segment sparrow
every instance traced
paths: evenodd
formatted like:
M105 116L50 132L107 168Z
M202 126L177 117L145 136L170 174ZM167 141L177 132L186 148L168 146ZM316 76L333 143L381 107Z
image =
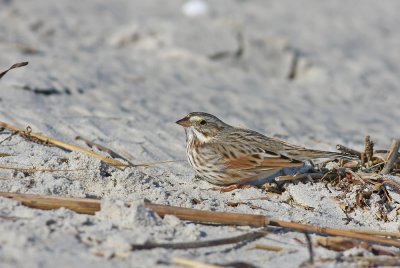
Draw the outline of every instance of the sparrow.
M201 112L193 112L176 122L185 128L186 138L186 150L188 161L195 172L197 177L216 185L241 185L254 180L268 177L287 167L299 167L303 165L305 161L309 161L321 158L348 158L349 156L344 153L315 150L292 144L276 138L268 137L255 131L247 129L235 127L227 124L212 114Z

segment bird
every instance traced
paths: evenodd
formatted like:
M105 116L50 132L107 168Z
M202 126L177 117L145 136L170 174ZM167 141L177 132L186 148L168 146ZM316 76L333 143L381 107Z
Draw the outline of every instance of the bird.
M338 152L333 152L310 149L289 143L279 139L266 136L253 130L231 126L213 115L205 112L191 112L186 116L175 122L184 127L186 135L186 152L189 163L194 170L197 177L210 183L215 185L230 186L235 186L234 189L251 181L269 177L287 167L299 167L304 165L304 161L309 161L321 158L348 158L349 155Z

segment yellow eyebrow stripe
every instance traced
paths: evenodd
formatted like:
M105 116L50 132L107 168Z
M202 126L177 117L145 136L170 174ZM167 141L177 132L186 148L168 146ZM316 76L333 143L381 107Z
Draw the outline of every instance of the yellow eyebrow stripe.
M202 118L203 117L197 116L192 116L191 118L196 121L200 121Z

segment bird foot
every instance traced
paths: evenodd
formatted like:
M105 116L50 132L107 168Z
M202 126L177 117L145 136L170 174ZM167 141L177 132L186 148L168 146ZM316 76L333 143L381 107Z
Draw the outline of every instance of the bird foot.
M256 188L256 187L252 185L242 184L232 184L232 185L220 187L215 187L209 188L209 190L223 192L230 192L237 189L245 189Z

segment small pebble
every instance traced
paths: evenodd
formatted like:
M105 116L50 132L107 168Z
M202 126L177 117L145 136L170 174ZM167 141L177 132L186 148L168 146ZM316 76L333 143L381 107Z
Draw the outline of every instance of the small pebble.
M208 7L207 3L201 0L188 0L182 7L182 11L186 16L191 17L195 17L199 16L204 15L207 13L208 13Z

